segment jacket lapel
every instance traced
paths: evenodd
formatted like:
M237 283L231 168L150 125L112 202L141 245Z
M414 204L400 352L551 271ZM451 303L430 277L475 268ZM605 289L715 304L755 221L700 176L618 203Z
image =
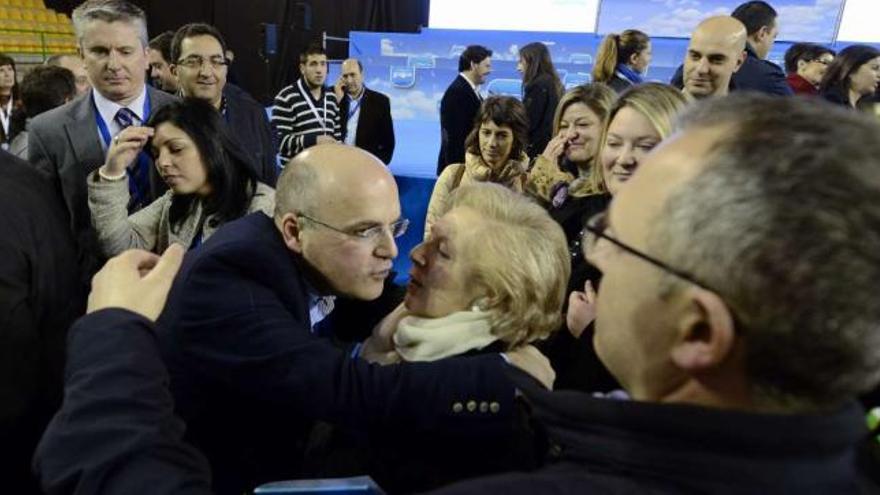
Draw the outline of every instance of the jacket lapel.
M95 117L95 110L90 97L82 97L71 109L70 115L72 120L65 124L64 128L73 151L74 157L74 163L82 164L84 172L88 174L101 166L105 160L104 152L97 129Z

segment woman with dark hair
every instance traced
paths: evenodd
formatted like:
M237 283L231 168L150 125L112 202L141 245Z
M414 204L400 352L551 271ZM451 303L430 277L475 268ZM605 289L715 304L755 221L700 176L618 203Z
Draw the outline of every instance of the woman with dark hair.
M532 158L542 152L551 138L554 111L564 90L563 85L556 71L546 45L535 41L524 46L519 51L519 60L516 68L523 76L522 86L523 100L529 123L527 155Z
M22 111L19 86L17 80L17 74L14 60L6 54L0 53L0 148L8 150L10 143L24 127L24 120L21 115Z
M880 51L870 46L864 45L852 45L839 52L830 65L821 82L819 89L820 94L831 102L855 108L859 99L865 96L874 94L880 82Z
M527 171L528 158L525 152L527 145L528 122L525 109L522 103L515 98L502 96L492 96L484 101L476 116L473 129L466 139L465 146L466 154L464 163L454 164L446 167L436 181L428 206L425 229L425 238L430 235L432 225L447 207L450 195L459 185L481 182L495 182L518 192L522 192Z
M598 48L592 72L593 83L603 83L608 85L618 93L620 93L632 85L641 84L650 63L652 55L650 38L644 32L630 29L618 34L608 34Z
M258 210L272 216L274 205L274 189L258 182L254 166L228 132L220 114L208 103L197 99L187 99L163 107L154 113L146 127L129 127L120 132L111 143L105 164L88 177L88 198L94 224L105 256L113 256L127 249L138 248L161 253L173 242L189 248L195 247L212 235L222 224ZM126 208L130 199L127 165L133 162L144 149L153 156L156 171L169 187L169 191L148 206L129 216Z

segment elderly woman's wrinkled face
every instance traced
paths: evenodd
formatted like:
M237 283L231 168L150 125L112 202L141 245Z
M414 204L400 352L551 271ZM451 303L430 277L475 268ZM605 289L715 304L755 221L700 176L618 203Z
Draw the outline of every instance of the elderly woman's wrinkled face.
M485 234L485 225L478 213L468 208L456 208L448 212L433 225L429 238L414 248L410 254L412 265L404 303L408 311L417 316L434 318L446 316L452 313L469 309L475 300L484 295L470 280L470 266L468 260L467 242L470 237Z
M482 157L486 164L495 169L502 167L509 159L514 139L511 127L507 125L499 125L490 120L481 124L479 131L479 144Z

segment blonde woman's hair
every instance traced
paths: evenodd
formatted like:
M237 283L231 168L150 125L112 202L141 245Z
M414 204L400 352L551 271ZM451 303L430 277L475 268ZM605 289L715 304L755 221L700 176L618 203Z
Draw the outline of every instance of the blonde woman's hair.
M613 119L622 108L629 107L641 114L649 121L662 140L668 137L672 132L675 120L686 106L689 100L681 91L669 85L658 83L647 83L631 87L621 94L611 108L605 120L594 160L594 165L591 169L591 179L598 188L599 192L608 192L603 177L603 165L601 161L602 151L606 145L608 130Z
M458 187L452 195L447 212L457 208L470 208L488 225L478 234L464 241L469 244L466 250L470 257L471 281L486 290L487 298L477 304L489 313L493 332L509 349L547 337L562 324L561 312L571 268L565 235L560 227L543 208L526 197L497 184L489 183L479 183Z
M648 35L638 30L628 29L619 34L608 34L598 48L592 72L592 81L602 83L607 83L613 78L618 64L628 64L632 55L637 54L646 49L651 41Z

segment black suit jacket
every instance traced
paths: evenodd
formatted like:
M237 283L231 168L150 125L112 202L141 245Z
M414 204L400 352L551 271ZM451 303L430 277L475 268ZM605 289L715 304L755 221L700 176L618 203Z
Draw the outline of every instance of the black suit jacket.
M272 220L260 212L226 224L198 249L189 252L176 279L160 322L160 339L179 413L189 425L190 439L207 454L214 469L216 490L226 493L239 493L260 482L295 477L300 451L312 419L322 419L357 429L388 426L415 432L451 430L472 431L475 438L499 428L508 428L514 400L514 388L505 373L506 364L498 354L440 362L381 367L366 363L311 332L306 281L300 261L286 247ZM462 410L454 404L473 400L499 403L499 413Z
M468 82L463 76L459 75L448 87L442 98L440 108L441 138L441 146L438 159L437 176L441 173L446 166L457 163L463 163L465 155L465 141L473 127L474 121L482 102Z
M232 134L239 142L256 168L257 177L265 184L274 187L277 179L277 145L275 141L275 133L269 121L264 107L244 91L236 86L227 83L223 92L226 99L226 112L224 116L226 123Z
M77 269L75 248L64 206L48 181L25 162L5 152L0 150L0 296L0 440L0 477L6 490L19 494L40 493L30 471L29 459L45 426L60 403L65 339L68 326L83 312L85 291Z
M37 116L31 120L28 129L28 160L50 179L67 208L70 219L70 227L76 239L84 279L88 282L104 261L91 222L91 214L88 207L86 180L87 175L103 165L105 156L96 124L94 106L89 92L73 101ZM177 98L147 85L153 112ZM151 200L162 194L167 188L155 174L151 174Z
M355 145L371 153L381 159L386 165L390 163L395 146L395 139L389 98L385 95L365 87L361 102L355 141ZM346 95L340 104L341 125L344 141L347 131L347 121L352 99Z

